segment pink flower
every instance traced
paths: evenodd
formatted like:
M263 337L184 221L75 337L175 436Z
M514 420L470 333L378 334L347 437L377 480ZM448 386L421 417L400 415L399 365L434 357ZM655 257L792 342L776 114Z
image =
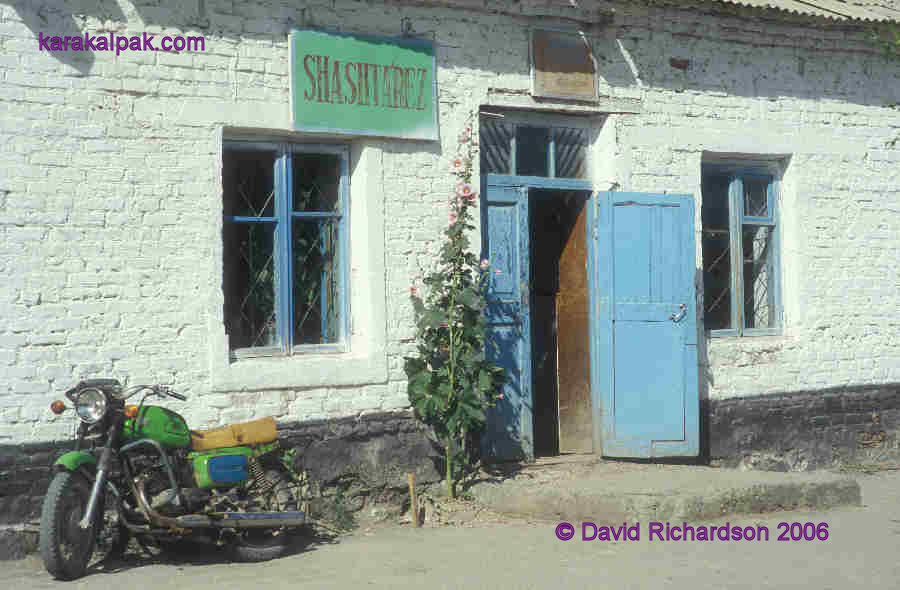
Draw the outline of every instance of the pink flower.
M471 184L462 182L457 185L457 194L461 197L467 200L471 200L474 199L474 189Z
M415 285L411 285L410 288L410 296L413 297L419 297L419 293L418 289Z
M457 218L456 214L454 213L450 213L449 216L449 222L452 224L456 222Z
M480 263L480 267L482 270L486 270L490 267L490 263L488 259L482 259Z
M464 163L462 159L457 157L451 163L451 171L455 173L462 171L464 168Z

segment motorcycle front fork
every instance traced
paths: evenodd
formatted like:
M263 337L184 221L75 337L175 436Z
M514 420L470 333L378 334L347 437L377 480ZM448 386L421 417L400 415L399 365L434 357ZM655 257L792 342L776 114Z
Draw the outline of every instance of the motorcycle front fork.
M118 445L118 437L121 427L118 420L113 420L108 433L98 466L96 475L86 509L84 515L78 525L83 529L88 529L94 521L95 514L106 482L107 473L111 462L113 449Z

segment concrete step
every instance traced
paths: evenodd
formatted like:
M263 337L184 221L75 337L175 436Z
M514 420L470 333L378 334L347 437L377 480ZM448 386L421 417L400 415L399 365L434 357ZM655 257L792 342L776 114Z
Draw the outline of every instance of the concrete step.
M861 505L860 486L854 479L830 472L790 473L732 470L690 465L669 465L592 460L578 461L563 459L554 462L545 460L505 474L494 473L471 486L468 490L478 502L497 512L554 521L587 521L602 525L652 521L693 522L714 520L737 514L752 514L803 508L826 509L844 505Z

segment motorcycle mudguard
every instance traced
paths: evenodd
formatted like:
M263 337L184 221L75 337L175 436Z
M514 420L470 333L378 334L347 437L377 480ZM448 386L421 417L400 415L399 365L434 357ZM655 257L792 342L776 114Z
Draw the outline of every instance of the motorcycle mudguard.
M84 465L96 465L98 461L94 455L84 451L72 451L64 454L57 459L54 464L54 468L64 468L69 471L74 472Z

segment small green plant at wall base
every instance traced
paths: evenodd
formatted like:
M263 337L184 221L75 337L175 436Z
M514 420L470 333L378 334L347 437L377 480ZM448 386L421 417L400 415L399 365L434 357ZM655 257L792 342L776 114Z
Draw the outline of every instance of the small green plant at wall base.
M448 497L455 497L456 485L471 466L472 450L466 448L468 435L483 429L486 421L486 410L502 396L501 389L506 379L503 369L488 360L485 354L486 341L485 292L493 272L487 259L480 261L469 249L468 232L474 230L472 209L476 207L477 195L471 184L474 151L471 118L459 138L460 151L451 164L451 172L459 181L450 202L448 223L436 268L423 279L425 294L421 296L417 285L411 286L410 293L416 316L416 355L405 358L405 371L408 378L408 396L418 417L432 428L443 448Z

